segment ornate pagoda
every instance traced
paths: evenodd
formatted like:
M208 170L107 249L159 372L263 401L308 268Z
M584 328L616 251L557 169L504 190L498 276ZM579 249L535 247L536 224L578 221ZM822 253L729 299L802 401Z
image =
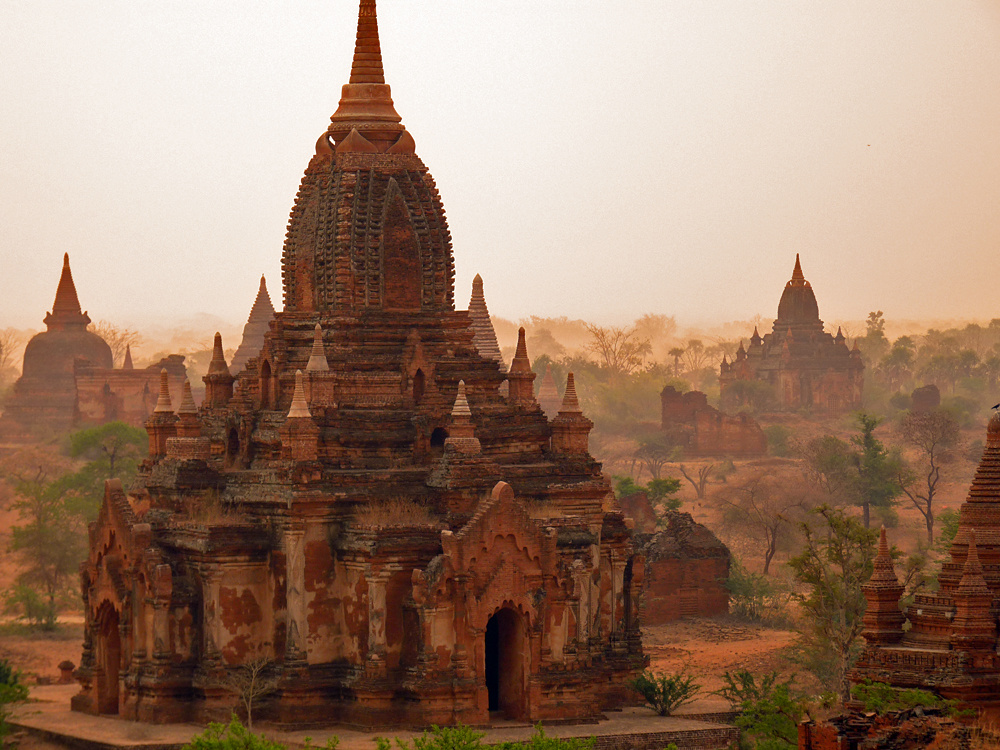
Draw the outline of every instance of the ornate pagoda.
M928 689L972 707L995 710L1000 707L1000 657L998 653L997 620L1000 613L1000 414L995 414L988 423L985 449L967 498L960 509L959 528L941 572L938 592L917 594L912 604L900 611L900 600L903 590L896 577L883 531L874 573L864 588L867 604L864 637L867 643L851 675L854 682L868 678L898 686Z
M178 406L165 384L149 421L150 455L132 489L109 481L99 519L90 528L90 556L80 570L87 623L75 710L160 722L201 720L228 715L236 701L223 682L251 662L263 660L279 687L262 706L260 717L292 725L340 722L368 726L488 723L497 716L533 721L592 718L630 698L625 682L644 666L637 619L643 567L632 546L632 532L587 446L592 423L581 413L571 375L561 407L551 420L538 408L523 330L509 371L500 362L494 336L470 312L455 310L451 240L441 200L384 83L374 0L361 0L353 68L330 126L319 138L292 208L283 255L284 310L276 313L260 349L235 377L229 373L218 334L200 409L186 392Z
M839 328L835 336L825 332L814 291L803 274L797 253L792 276L786 285L779 302L778 312L770 333L760 336L756 327L746 348L742 341L732 362L724 357L720 371L721 400L726 408L737 408L747 401L748 395L740 384L748 382L766 383L773 391L775 406L780 410L789 411L805 408L823 412L843 412L861 408L864 365L856 343L853 350L847 347L846 338Z

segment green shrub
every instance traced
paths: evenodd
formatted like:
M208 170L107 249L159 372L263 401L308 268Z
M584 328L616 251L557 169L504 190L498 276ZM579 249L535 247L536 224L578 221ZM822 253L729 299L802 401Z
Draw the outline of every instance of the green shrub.
M486 735L482 732L476 731L465 725L459 725L452 727L440 727L433 724L431 730L424 732L422 736L413 739L412 743L396 738L396 746L402 750L477 750L483 747L480 740ZM378 750L383 750L389 747L388 741L383 738L376 738L376 743ZM385 744L381 744L378 740L383 740Z
M792 454L792 448L790 441L793 434L791 429L784 425L778 424L774 424L763 429L766 437L768 454L779 457L786 457Z
M946 702L934 693L925 690L897 688L883 682L875 682L867 679L862 683L851 686L851 696L862 703L866 712L874 712L881 715L891 712L902 711L918 707L933 708L947 708Z
M28 697L28 688L21 680L20 673L16 671L8 661L0 658L0 745L6 746L4 739L10 732L9 718L18 705L26 701Z
M503 742L492 746L492 750L591 750L595 742L594 737L584 738L569 738L563 739L547 736L540 723L535 726L535 732L530 739L524 742Z
M693 676L682 672L677 674L657 673L647 670L635 678L629 681L629 685L639 693L647 703L661 716L667 716L681 706L692 701L700 689Z
M284 746L271 741L260 735L256 735L249 731L238 719L234 713L228 725L217 723L209 723L208 727L203 733L192 738L191 742L184 746L183 750L285 750Z
M714 693L726 699L740 712L734 723L742 730L742 746L763 750L777 750L796 748L798 739L797 726L805 712L804 701L793 694L792 679L779 683L777 671L764 676L759 681L747 669L724 674L724 687Z
M725 585L730 594L730 614L740 619L767 624L781 624L787 619L787 604L791 595L783 584L771 576L754 573L745 568L737 558L733 557L731 561L729 578L725 581Z

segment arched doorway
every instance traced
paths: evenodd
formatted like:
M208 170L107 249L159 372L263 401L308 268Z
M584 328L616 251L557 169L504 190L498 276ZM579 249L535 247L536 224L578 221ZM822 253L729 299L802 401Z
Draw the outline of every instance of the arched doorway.
M96 620L97 630L96 644L97 648L96 659L99 668L97 685L98 714L117 714L119 710L119 679L121 648L118 613L110 602L106 601L100 607Z
M507 718L519 719L525 716L526 640L522 618L511 608L502 608L489 619L485 633L485 678L489 699L489 712L498 712Z

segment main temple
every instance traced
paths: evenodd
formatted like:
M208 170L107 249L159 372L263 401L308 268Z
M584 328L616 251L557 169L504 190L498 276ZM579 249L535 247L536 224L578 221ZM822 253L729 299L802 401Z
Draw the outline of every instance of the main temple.
M536 403L523 330L508 371L474 313L455 309L451 237L438 191L397 113L384 80L374 0L361 0L352 72L330 126L319 138L292 207L283 254L284 310L275 314L261 349L233 378L218 335L200 409L189 394L173 399L165 383L149 421L150 454L133 488L109 481L81 576L86 615L85 642L74 709L158 722L200 720L228 715L236 700L224 683L252 662L262 662L277 685L258 716L282 723L347 723L361 726L483 724L500 715L530 721L589 718L630 698L627 680L644 666L638 623L643 560L633 549L632 532L587 446L591 423L580 410L571 374L558 413L548 419Z
M744 384L759 383L770 389L771 405L779 410L790 411L803 408L824 412L842 412L861 408L864 364L856 344L853 350L847 347L845 336L839 328L835 336L825 332L814 291L803 274L797 254L793 273L782 294L771 332L761 337L755 327L747 348L741 343L733 361L723 358L719 377L722 404L727 408L737 408L760 396Z

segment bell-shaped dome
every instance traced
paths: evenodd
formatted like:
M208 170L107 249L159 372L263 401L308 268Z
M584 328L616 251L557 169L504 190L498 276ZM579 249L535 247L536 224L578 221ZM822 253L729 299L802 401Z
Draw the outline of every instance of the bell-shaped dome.
M328 128L316 143L316 151L305 172L290 216L283 253L284 310L291 313L314 312L350 316L370 312L409 312L454 310L454 271L450 237L445 212L432 177L415 152L415 143L396 114L383 73L375 0L360 0L355 54L349 83L343 86L342 98Z
M81 310L70 268L68 254L65 254L62 271L52 310L45 318L47 330L34 336L25 347L22 375L24 379L57 379L61 377L72 377L75 359L85 359L97 367L109 369L113 368L113 356L109 345L98 335L86 330L91 318Z
M779 302L777 317L774 323L773 331L783 333L790 329L797 330L814 329L822 333L823 325L819 315L818 304L813 290L810 284L803 275L798 254L797 253L792 278L787 282Z

